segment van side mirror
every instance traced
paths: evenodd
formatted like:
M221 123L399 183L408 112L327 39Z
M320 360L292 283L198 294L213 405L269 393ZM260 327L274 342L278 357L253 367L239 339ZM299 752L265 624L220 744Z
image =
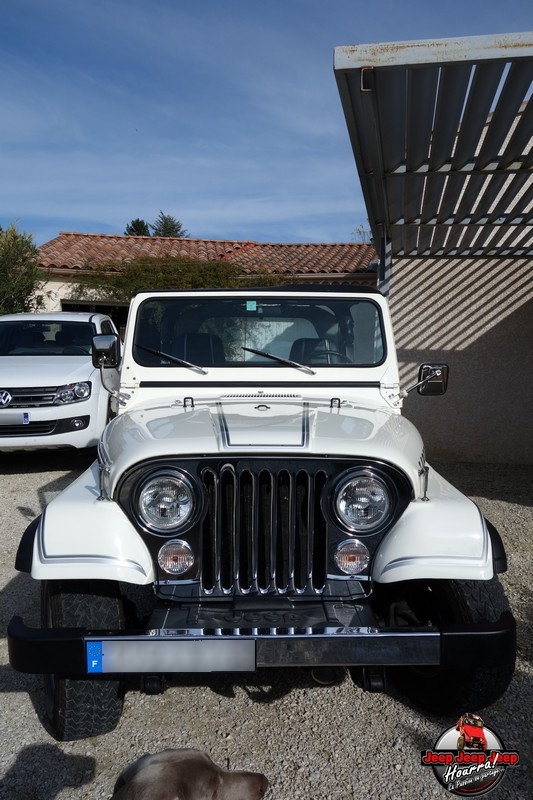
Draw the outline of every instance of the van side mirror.
M443 395L447 390L449 367L445 364L422 364L419 370L417 390L420 395Z
M92 363L95 368L113 368L117 367L120 361L120 340L118 334L98 334L93 337L92 358Z

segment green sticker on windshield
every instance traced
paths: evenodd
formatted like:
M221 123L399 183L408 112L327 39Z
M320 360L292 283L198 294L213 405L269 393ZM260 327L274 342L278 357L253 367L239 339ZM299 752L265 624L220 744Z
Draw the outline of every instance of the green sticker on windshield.
M257 309L257 302L254 300L250 300L246 301L246 310L249 311L256 311Z

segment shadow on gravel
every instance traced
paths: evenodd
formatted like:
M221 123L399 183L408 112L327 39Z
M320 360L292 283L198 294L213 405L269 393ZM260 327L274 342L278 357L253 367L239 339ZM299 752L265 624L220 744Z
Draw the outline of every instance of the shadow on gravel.
M14 615L21 616L29 626L38 626L40 622L40 584L32 579L30 575L23 573L19 573L3 588L0 594L0 637L5 638L9 621Z
M215 694L230 699L235 697L237 689L242 690L252 702L260 704L269 704L289 695L294 689L305 688L320 691L329 689L334 685L339 685L349 676L346 669L341 667L312 670L303 668L276 669L260 668L254 673L208 673L174 676L166 682L166 689L181 688L206 687ZM137 682L132 681L127 691L138 691L139 687ZM312 672L316 674L314 678Z
M96 449L88 449L83 451L67 450L56 450L45 453L38 452L12 453L0 452L0 475L15 475L42 474L44 482L37 490L38 503L34 506L24 503L24 497L20 496L16 509L28 524L39 515L52 498L62 491L93 463L96 457ZM20 530L12 530L18 544L27 525L22 525ZM55 471L59 473L56 477L52 476Z
M16 615L21 616L28 625L38 628L40 617L40 601L39 584L26 574L17 574L3 589L0 595L0 637L5 638L7 634L7 626L11 618ZM30 700L40 721L44 724L45 714L42 676L18 672L9 665L0 666L0 695L12 693L26 693ZM0 799L4 796L0 793Z
M4 776L1 782L0 797L12 800L31 798L35 800L52 800L66 787L79 787L94 780L96 762L93 757L64 753L58 746L50 744L35 744L27 747L20 751L15 762Z
M42 473L44 478L51 478L38 489L38 495L40 507L36 509L24 505L23 498L17 508L25 518L29 521L39 514L47 503L57 494L65 488L93 463L96 457L96 448L81 450L53 450L46 452L36 451L32 452L10 453L0 452L0 475L22 475ZM51 477L50 473L60 473L56 478Z
M80 472L87 468L95 459L97 454L96 447L82 450L67 449L59 450L7 452L0 452L0 475L9 474L21 474L60 471L69 471Z
M531 676L518 668L507 692L493 706L475 710L483 719L486 727L498 736L507 750L518 751L520 758L518 768L507 768L501 785L494 795L495 800L513 800L531 797L531 786L533 778L531 767L533 755L530 733L530 709L526 698L532 697L533 683ZM400 695L393 695L398 702L417 715L430 721L435 731L435 738L431 740L417 728L417 716L412 717L412 725L406 726L403 713L398 715L399 723L395 730L392 742L392 748L410 752L413 758L419 762L421 753L434 747L439 737L450 728L455 727L456 717L450 715L446 717L424 714L413 704Z
M486 464L434 461L430 460L431 466L465 495L481 497L493 500L499 500L525 506L533 506L533 465Z

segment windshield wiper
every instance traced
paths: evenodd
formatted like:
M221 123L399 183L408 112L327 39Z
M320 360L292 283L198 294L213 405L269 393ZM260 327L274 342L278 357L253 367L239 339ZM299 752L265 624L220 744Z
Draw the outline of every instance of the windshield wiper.
M268 352L248 347L241 347L245 351L250 352L270 359L303 371L309 374L315 375L317 371L310 367L291 360L286 358L281 357Z
M208 370L200 366L166 353L138 344L134 345L139 349L157 356L168 360L181 366L184 366L202 374L208 374Z

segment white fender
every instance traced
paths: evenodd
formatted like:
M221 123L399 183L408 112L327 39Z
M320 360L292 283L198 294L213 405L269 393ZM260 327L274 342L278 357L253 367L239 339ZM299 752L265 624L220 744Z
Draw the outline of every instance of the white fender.
M141 585L152 583L155 578L152 559L146 546L126 515L116 503L99 499L98 484L98 466L96 462L47 506L41 519L34 541L31 577L40 580L61 580L98 579L120 581Z
M427 500L418 499L410 504L398 522L382 541L376 552L372 570L372 579L378 582L385 583L417 579L488 580L493 577L493 566L491 540L484 520L477 506L457 490L435 471L430 469L427 494Z

